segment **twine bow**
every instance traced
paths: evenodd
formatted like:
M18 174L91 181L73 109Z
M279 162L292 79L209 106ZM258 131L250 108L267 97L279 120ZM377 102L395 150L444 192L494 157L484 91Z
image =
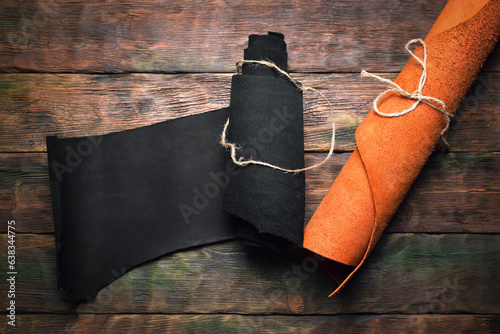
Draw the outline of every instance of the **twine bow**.
M373 108L377 114L383 117L399 117L407 114L413 111L421 103L425 104L435 109L443 114L446 119L446 126L441 132L441 138L444 144L449 148L449 145L444 137L449 128L451 118L453 115L447 112L445 104L442 100L429 96L423 95L422 91L427 78L427 51L425 42L421 39L413 39L408 42L405 47L406 51L415 59L416 59L422 68L422 75L421 75L417 90L412 93L407 92L394 82L363 70L361 71L361 75L365 77L371 77L380 81L389 84L388 89L377 96L377 97L373 102ZM382 113L378 108L379 100L389 92L398 93L406 98L417 101L412 106L402 111L391 113ZM423 47L423 59L421 59L414 54L408 47L415 43L420 43Z

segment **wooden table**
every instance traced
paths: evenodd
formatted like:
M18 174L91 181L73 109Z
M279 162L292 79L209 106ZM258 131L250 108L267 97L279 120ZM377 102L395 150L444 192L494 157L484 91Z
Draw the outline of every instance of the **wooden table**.
M403 48L408 39L424 37L443 7L446 0L378 1L227 1L79 1L41 0L25 1L3 0L0 6L0 161L1 255L0 290L3 329L9 332L124 332L221 333L274 332L281 333L394 332L500 332L500 130L500 61L499 48L489 59L452 124L449 136L450 152L437 152L432 156L365 266L339 297L327 298L336 285L322 271L295 273L302 258L259 253L235 240L171 254L132 270L101 291L94 302L75 308L62 302L56 288L56 270L53 227L45 139L48 134L71 136L95 135L132 128L227 106L234 63L242 57L249 33L284 32L289 50L289 69L297 79L324 92L334 105L337 128L337 154L322 168L306 173L308 220L354 148L354 132L385 85L359 76L362 68L393 79L409 59ZM331 121L326 104L313 95L305 95L305 128L306 164L322 159L328 151ZM7 325L7 221L16 221L16 328Z

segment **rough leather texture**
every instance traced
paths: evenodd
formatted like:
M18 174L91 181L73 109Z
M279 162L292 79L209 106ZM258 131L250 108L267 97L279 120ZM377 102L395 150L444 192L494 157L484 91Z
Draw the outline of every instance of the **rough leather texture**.
M339 282L340 286L332 295L338 292L359 268L375 245L439 140L441 131L446 125L444 116L436 110L424 104L420 104L414 111L402 117L392 118L380 117L372 109L356 131L357 147L337 178L305 229L304 242L305 248L329 259L351 266L353 271ZM445 103L448 112L453 113L464 99L488 55L495 45L500 33L500 1L496 0L488 2L474 13L466 12L471 6L470 1L450 0L425 41L427 48L427 80L423 90L424 95L438 98ZM410 93L416 90L422 71L420 64L412 57L394 82ZM391 113L406 109L415 102L394 93L387 93L378 106L382 113ZM414 53L419 57L424 57L421 45Z

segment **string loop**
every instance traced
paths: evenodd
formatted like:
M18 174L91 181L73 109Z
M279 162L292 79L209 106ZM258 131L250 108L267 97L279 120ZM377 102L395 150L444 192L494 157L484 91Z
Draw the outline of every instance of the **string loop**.
M449 128L451 119L454 115L447 112L445 104L442 100L429 96L423 95L422 91L427 79L427 51L425 42L421 39L413 39L408 42L405 47L406 51L422 66L422 74L419 81L418 88L412 93L407 92L394 82L390 80L368 72L364 70L361 71L361 76L374 78L375 79L388 84L389 86L387 90L378 95L376 99L373 102L373 109L379 116L391 118L405 115L413 111L421 103L425 104L442 113L446 119L446 126L441 132L441 138L444 144L448 147L450 146L444 137ZM382 97L389 92L393 92L401 95L409 99L417 101L412 106L402 111L390 113L382 113L378 108L379 102ZM409 49L410 45L414 44L419 42L423 47L423 59L418 57Z
M285 172L290 173L298 173L321 166L333 155L335 143L335 128L333 107L329 101L323 93L315 88L303 85L291 77L288 73L277 66L277 65L270 61L264 60L241 60L236 63L236 71L240 75L243 64L258 64L267 66L274 69L287 78L296 86L296 88L302 91L313 91L319 94L327 103L331 112L332 120L332 132L330 149L325 159L318 163L311 166L298 169L288 169L265 162L251 159L247 160L241 156L237 159L236 152L238 148L235 144L227 141L226 137L230 119L229 116L225 124L222 132L220 144L224 147L230 150L232 161L239 166L246 166L250 164L261 165Z

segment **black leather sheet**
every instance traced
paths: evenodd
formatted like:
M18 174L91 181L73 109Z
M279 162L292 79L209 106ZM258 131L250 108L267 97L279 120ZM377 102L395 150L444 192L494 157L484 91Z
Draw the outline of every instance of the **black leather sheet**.
M240 237L255 243L281 248L283 239L302 246L304 210L304 175L287 174L266 167L253 165L241 168L233 164L228 154L219 143L225 120L230 116L228 139L243 147L238 153L248 158L258 159L287 168L302 168L304 164L302 105L302 93L287 79L279 76L276 71L261 65L244 64L242 75L233 76L230 107L131 130L94 137L69 138L47 137L47 146L54 215L59 289L64 290L64 300L74 303L92 300L99 290L127 271L138 265L174 251ZM244 59L269 59L286 71L286 46L282 34L270 33L264 36L251 35Z

